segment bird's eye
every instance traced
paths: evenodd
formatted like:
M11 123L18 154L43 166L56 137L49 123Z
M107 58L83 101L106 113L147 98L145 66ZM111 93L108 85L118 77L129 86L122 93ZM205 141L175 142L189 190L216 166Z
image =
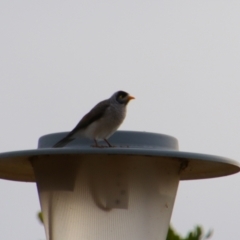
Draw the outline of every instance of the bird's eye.
M119 98L122 99L123 97L123 95L120 95Z

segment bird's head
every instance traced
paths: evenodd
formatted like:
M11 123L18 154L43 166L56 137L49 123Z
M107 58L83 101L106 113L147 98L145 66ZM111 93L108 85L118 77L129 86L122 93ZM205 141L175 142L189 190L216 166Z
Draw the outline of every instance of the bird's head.
M122 91L117 91L119 92L114 93L112 97L116 101L120 104L122 104L127 105L130 100L135 99L135 98L126 92Z

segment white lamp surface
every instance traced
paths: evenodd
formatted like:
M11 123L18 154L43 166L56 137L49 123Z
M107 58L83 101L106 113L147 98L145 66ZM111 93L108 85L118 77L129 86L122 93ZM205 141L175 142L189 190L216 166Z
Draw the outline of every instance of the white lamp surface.
M60 156L56 159L52 156L47 159L40 158L33 161L44 220L45 230L49 240L63 240L67 239L76 240L80 239L97 240L101 239L108 240L121 240L125 239L140 240L144 240L165 239L173 207L179 181L179 169L180 163L176 161L159 161L152 157L132 156L125 157L117 156L113 159L107 155L97 156L82 155L81 157L77 156L66 157Z

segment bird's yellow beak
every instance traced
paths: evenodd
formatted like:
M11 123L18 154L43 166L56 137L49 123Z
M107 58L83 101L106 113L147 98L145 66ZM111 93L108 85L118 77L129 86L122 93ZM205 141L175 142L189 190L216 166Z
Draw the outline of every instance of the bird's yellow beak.
M129 94L128 99L129 101L133 99L135 99L135 97L134 97L130 95Z

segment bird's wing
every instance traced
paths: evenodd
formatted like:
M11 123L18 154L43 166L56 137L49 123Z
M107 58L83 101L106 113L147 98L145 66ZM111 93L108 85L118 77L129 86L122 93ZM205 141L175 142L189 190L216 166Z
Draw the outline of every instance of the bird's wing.
M110 104L109 100L105 100L100 102L97 105L91 109L80 121L77 125L72 131L73 134L82 129L87 127L92 123L100 119L105 114L106 110L110 105Z
M110 105L110 104L109 100L105 100L100 102L87 113L79 122L73 130L69 133L62 139L53 146L54 147L61 147L65 145L69 142L73 140L73 136L79 131L89 126L90 124L99 119L105 114L106 110Z

